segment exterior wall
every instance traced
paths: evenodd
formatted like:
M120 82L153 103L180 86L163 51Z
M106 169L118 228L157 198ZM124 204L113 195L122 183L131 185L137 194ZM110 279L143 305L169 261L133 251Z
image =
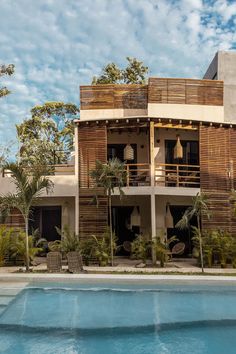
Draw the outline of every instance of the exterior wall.
M75 176L76 175L60 175L58 176L50 176L50 180L52 181L54 185L53 190L50 195L56 197L76 196L76 190L77 180ZM2 177L2 173L0 175L0 194L13 193L15 192L15 189L14 184L10 176ZM41 196L47 196L46 192L45 192L41 194L43 195Z
M93 127L85 126L83 127L79 126L78 131L78 143L79 165L79 196L78 200L79 218L78 227L80 236L83 237L89 236L93 234L97 235L101 234L105 231L108 221L107 209L108 203L107 196L105 196L102 188L95 188L93 180L90 176L90 172L96 167L96 159L106 164L107 160L107 131L106 126L99 127L95 126ZM97 204L94 200L95 195L97 199Z
M202 224L205 229L217 229L226 230L232 233L236 233L236 219L234 215L234 209L231 198L231 192L236 186L236 130L231 128L209 127L202 126L200 129L200 162L201 184L201 190L208 198L208 202L211 213L210 219L203 217Z
M224 111L223 106L198 105L178 104L148 103L148 117L155 117L176 119L191 120L195 121L212 122L224 122Z
M188 79L149 78L148 85L107 85L81 86L80 93L81 105L80 120L92 120L125 119L131 117L157 117L204 121L212 121L221 122L224 120L223 101L223 81L202 80Z
M37 204L37 206L61 206L62 208L62 220L61 218L62 224L62 230L67 224L71 230L74 231L75 229L75 198L73 197L62 197L64 198L56 197L43 197L45 198L40 198Z
M235 115L236 109L236 52L228 51L219 51L215 56L212 62L206 72L203 78L212 79L215 77L219 80L224 80L224 121L236 122L236 113Z

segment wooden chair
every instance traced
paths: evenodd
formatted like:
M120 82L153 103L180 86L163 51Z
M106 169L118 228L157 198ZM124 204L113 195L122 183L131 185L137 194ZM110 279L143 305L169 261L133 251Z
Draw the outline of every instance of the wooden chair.
M79 273L83 271L83 266L82 257L80 253L75 251L71 252L68 252L67 255L68 267L68 271L71 273Z
M60 252L49 252L47 255L47 269L48 271L53 273L56 272L61 272L62 268L62 256Z

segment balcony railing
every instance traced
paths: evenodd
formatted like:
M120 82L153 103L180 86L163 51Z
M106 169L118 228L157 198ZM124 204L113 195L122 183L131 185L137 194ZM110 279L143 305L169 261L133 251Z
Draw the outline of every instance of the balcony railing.
M135 164L125 164L126 168L127 176L126 185L127 187L132 186L150 186L150 164L146 163L139 163Z
M178 187L199 188L200 186L200 165L192 165L170 164L164 164L160 163L155 165L155 185L158 186Z

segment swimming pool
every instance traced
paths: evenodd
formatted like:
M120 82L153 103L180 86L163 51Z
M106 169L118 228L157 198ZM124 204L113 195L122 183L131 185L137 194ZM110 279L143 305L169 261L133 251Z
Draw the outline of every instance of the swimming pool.
M212 285L202 285L160 284L156 285L100 284L41 284L32 284L18 294L0 315L0 352L9 353L79 353L83 354L112 353L122 354L159 353L215 353L236 353L236 286Z

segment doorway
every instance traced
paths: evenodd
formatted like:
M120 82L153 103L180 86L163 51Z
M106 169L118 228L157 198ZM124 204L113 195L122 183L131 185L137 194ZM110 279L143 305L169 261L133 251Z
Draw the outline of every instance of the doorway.
M57 233L56 228L57 226L60 230L61 228L61 206L42 206L38 207L34 207L32 210L31 219L29 223L29 229L31 233L35 230L39 230L40 237L44 238L48 241L54 241L60 239L60 235Z
M133 206L119 206L117 207L112 207L113 229L117 238L117 242L118 246L122 246L118 249L117 255L122 256L129 256L130 254L130 250L123 247L125 241L126 242L131 243L136 237L140 232L140 227L136 226L132 227L130 223L131 215L132 212L134 208Z
M197 226L197 222L196 218L193 218L190 223L189 227L185 229L173 228L168 228L167 231L167 238L169 239L170 237L175 236L179 239L174 243L174 242L170 245L171 249L172 249L175 243L180 242L181 242L185 243L185 248L184 253L179 257L187 257L192 254L193 245L192 240L193 234L191 226ZM173 219L173 223L175 226L180 219L181 219L185 211L189 206L175 205L170 205L170 211L172 215Z

